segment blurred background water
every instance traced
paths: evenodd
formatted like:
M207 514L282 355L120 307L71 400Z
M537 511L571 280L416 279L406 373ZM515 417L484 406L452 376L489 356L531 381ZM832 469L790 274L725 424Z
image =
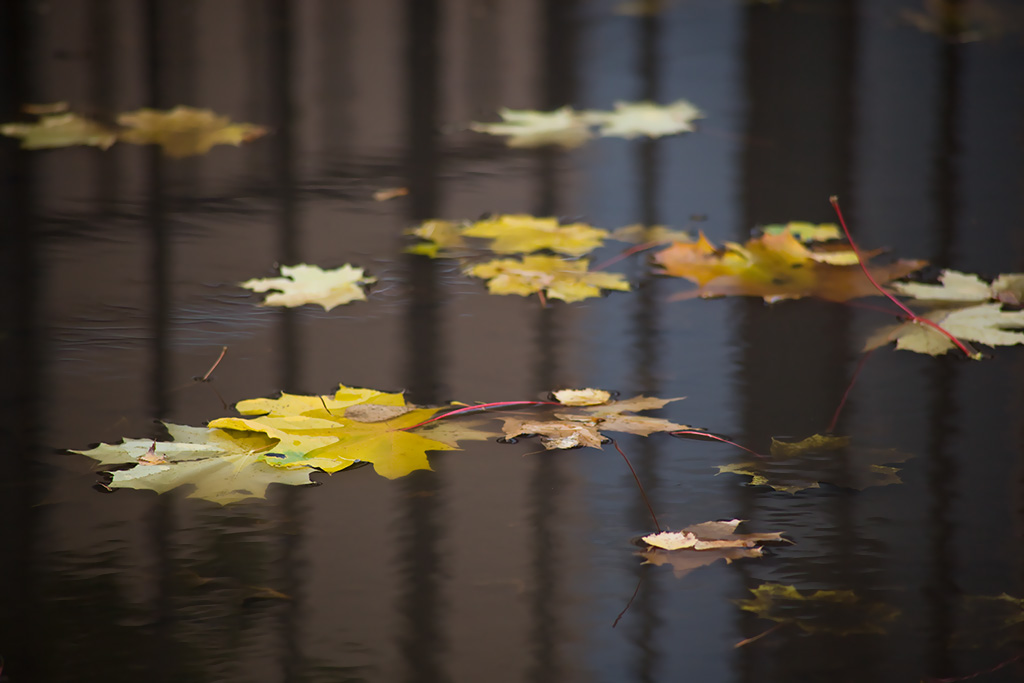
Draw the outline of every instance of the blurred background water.
M643 566L629 541L653 526L630 475L613 449L540 453L538 443L469 442L464 451L432 454L432 470L389 482L366 468L334 475L315 488L271 487L267 500L221 507L177 493L99 493L91 461L62 450L163 434L155 419L194 425L231 413L230 403L279 392L330 393L339 384L405 391L413 402L532 400L561 387L595 386L631 395L688 396L660 413L765 451L772 436L806 436L826 429L856 369L863 337L888 319L878 313L808 300L767 306L759 300L668 301L686 283L653 277L641 256L620 264L637 291L571 305L490 295L446 261L402 254L405 230L428 218L473 218L487 212L562 216L609 229L637 222L703 230L714 242L745 240L757 224L834 220L827 197L839 194L860 244L986 276L1024 269L1024 57L1021 9L1013 3L949 2L977 19L969 34L937 35L910 21L931 6L891 0L667 1L651 14L613 0L25 0L0 5L3 121L16 120L23 103L67 100L75 111L107 120L124 110L189 104L271 127L271 134L241 148L218 147L203 157L176 161L146 147L21 151L13 139L0 139L3 258L0 525L0 656L7 681L53 681L907 681L968 675L1020 657L1021 640L960 648L962 595L1023 596L1024 356L1011 347L980 363L882 350L866 362L835 430L865 445L909 451L899 485L857 491L827 486L787 495L715 471L744 455L724 444L657 438L622 437L663 525L677 528L707 520L742 518L750 531L782 531L795 542L762 559L711 565L677 580L668 567ZM510 150L499 140L467 131L468 121L494 121L498 108L611 108L616 101L670 101L686 97L707 114L696 133L656 140L598 139L577 150ZM806 590L847 590L902 611L883 634L808 633L792 624L738 649L732 646L773 626L733 603L767 580ZM367 302L333 310L261 308L237 283L297 262L364 265L379 281ZM1014 661L978 680L1019 681L1023 665ZM224 346L229 350L211 385L195 384ZM374 203L373 191L407 186L409 197Z

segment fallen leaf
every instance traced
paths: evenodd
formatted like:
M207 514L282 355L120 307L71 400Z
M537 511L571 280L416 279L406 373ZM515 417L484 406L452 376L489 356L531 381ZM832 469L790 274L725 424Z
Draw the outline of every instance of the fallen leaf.
M787 232L802 242L819 242L842 239L843 235L836 224L832 223L815 224L807 222L793 221L785 224L774 224L766 225L761 228L763 233L776 235Z
M506 418L504 431L507 439L522 435L540 435L542 443L547 449L565 449L583 446L600 448L605 438L602 432L620 432L648 436L653 433L692 429L687 426L659 418L637 415L632 412L659 408L680 398L662 399L638 396L624 401L608 401L599 405L581 405L576 407L576 412L555 412L553 420Z
M717 250L702 233L697 242L677 242L654 255L654 260L662 269L663 274L690 279L699 285L699 289L673 298L709 297L729 295L759 296L770 302L786 299L812 296L831 301L843 301L864 296L880 295L858 265L834 265L820 260L832 257L818 256L788 232L768 234L750 240L744 245L729 243ZM905 275L926 265L924 261L901 260L885 266L870 266L871 275L881 284Z
M962 341L976 342L989 346L1010 346L1024 343L1024 332L1010 330L1024 328L1024 311L1002 311L1000 303L991 303L959 308L941 308L920 315L934 322ZM873 334L865 343L864 350L871 350L895 341L897 349L933 355L941 355L956 347L949 338L930 327L913 321L885 327Z
M674 550L691 549L695 551L702 551L727 548L751 548L765 542L787 542L782 536L782 532L743 534L736 534L735 530L743 520L734 519L726 521L712 521L690 526L676 532L666 531L647 535L641 538L649 546L666 550Z
M73 113L60 113L41 116L35 123L8 123L0 126L0 134L21 139L21 146L26 149L35 149L58 148L79 145L98 147L105 150L114 144L119 139L115 130L98 122L85 118Z
M279 441L265 458L269 465L282 468L311 467L333 473L361 463L371 463L378 474L393 479L421 469L430 469L426 451L456 450L455 438L478 438L476 430L468 429L461 434L452 428L443 440L427 437L428 431L416 432L417 425L434 416L441 408L420 408L406 406L403 395L348 387L342 385L333 398L284 394L278 399L256 399L240 402L235 408L244 415L264 414L253 418L220 418L209 423L211 427L261 433ZM346 416L357 404L410 409L385 420L368 422L352 419Z
M849 437L815 435L796 442L789 442L772 438L771 455L757 460L718 466L719 474L730 473L751 476L750 486L768 486L780 492L795 493L805 489L818 488L823 481L836 486L861 490L873 486L881 486L901 483L897 469L884 463L901 463L913 456L893 449L865 448L852 448Z
M72 452L92 457L102 465L135 464L132 468L113 471L109 488L147 489L163 493L184 485L192 485L196 488L188 495L224 505L249 498L264 498L269 484L309 485L311 469L283 470L266 464L261 458L278 442L263 434L206 428L198 428L164 423L173 441L155 442L149 439L125 439L118 445L102 444L90 450ZM160 458L159 464L153 459L157 454Z
M167 156L177 158L206 154L214 145L225 144L237 146L263 136L269 131L265 128L251 123L232 123L228 116L220 116L209 110L180 106L168 111L141 109L120 114L117 119L118 124L126 128L117 136L120 141L133 144L158 144Z
M559 145L566 148L579 147L592 137L585 118L576 113L571 107L563 107L555 111L547 112L524 110L500 109L499 114L503 121L499 123L486 123L474 122L470 124L470 129L476 132L507 137L507 146L515 148L530 148L551 145Z
M600 126L600 136L605 137L620 137L628 139L643 136L654 138L694 131L693 121L705 116L697 107L685 100L678 100L668 105L660 105L650 102L616 102L613 111L587 111L583 115L587 121Z
M513 439L520 436L539 435L544 448L549 450L560 449L571 449L579 447L590 447L600 449L603 438L594 425L590 425L567 421L551 420L547 421L527 420L516 418L505 418L503 430L506 438Z
M640 224L635 224L615 229L609 237L614 240L638 244L643 243L667 243L675 241L681 242L692 241L692 235L686 231L671 229L661 225L647 226Z
M952 270L943 270L939 277L940 285L914 282L892 282L889 287L899 295L911 297L922 301L980 303L995 299L1013 305L1019 305L1024 296L1024 274L1014 273L1001 275L990 285L974 274L968 274Z
M467 245L462 234L462 226L456 222L441 220L428 220L408 232L424 240L426 240L406 248L406 253L420 254L432 258L453 256L465 249Z
M821 590L805 595L791 585L764 583L750 590L754 598L734 601L742 610L751 612L762 618L785 624L794 624L807 633L829 633L837 635L867 634L871 633L882 634L886 632L885 624L900 616L899 610L883 602L864 602L852 590Z
M406 187L398 187L396 188L386 188L375 191L372 196L374 201L381 202L400 197L407 196L410 190Z
M589 261L585 259L570 261L554 256L526 256L521 259L499 259L473 266L466 272L470 275L487 280L489 292L493 294L529 296L543 291L549 298L573 302L600 296L602 289L629 291L630 285L621 274L588 271Z
M546 249L570 256L581 256L602 245L604 239L609 235L608 231L580 223L561 225L556 218L539 218L528 215L501 215L475 222L460 230L463 237L491 238L490 250L499 253L528 253Z
M665 550L654 548L639 551L635 554L644 559L644 564L651 564L657 566L668 565L672 567L674 576L680 579L699 567L710 565L720 560L724 560L730 564L737 559L763 557L763 549L759 546L748 548L727 548L697 552L682 552Z
M376 278L365 275L363 269L346 264L336 269L325 271L316 266L304 264L293 266L281 266L280 270L283 277L254 279L239 284L243 287L256 292L278 291L267 296L263 305L295 307L307 304L318 304L328 311L337 306L356 301L367 300L362 286L375 282Z
M611 398L611 393L603 390L589 389L576 390L568 389L553 392L554 399L563 405L572 406L590 406L603 404L608 402Z

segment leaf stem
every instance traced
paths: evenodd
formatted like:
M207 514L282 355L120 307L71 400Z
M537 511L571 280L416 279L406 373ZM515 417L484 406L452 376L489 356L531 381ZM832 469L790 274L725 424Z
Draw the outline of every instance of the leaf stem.
M642 485L636 472L627 456L618 445L616 439L609 439L624 460L632 474L656 527L657 531L661 532L662 530L652 506Z
M765 459L766 456L725 438L706 432L698 430L676 430L668 433L671 435L691 435L704 437L722 442L731 445L747 452L760 459Z
M829 434L833 433L839 417L856 382L867 360L873 353L875 349L872 350L862 355L858 363L851 379L834 413L831 421L826 431Z
M925 325L932 328L945 336L968 357L976 360L982 358L980 353L970 351L965 344L952 334L935 322L916 314L878 283L866 265L861 252L854 241L848 228L839 205L838 197L834 195L828 198L837 215L846 237L855 255L862 270L873 286L883 295L904 311L912 322Z
M401 428L396 431L406 431L449 417L461 414L494 408L498 408L522 406L557 405L564 405L558 402L540 401L507 401L503 402L496 402L463 407L433 417L416 424L406 427Z
M591 268L592 271L600 271L610 266L635 254L666 244L672 240L659 240L638 244L624 250L617 255L602 262L602 263Z

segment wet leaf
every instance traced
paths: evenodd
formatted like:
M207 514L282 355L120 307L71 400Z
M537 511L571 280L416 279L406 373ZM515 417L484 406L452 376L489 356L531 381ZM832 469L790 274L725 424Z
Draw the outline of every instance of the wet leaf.
M913 456L893 449L863 448L850 447L851 437L814 435L797 442L789 442L777 439L772 439L771 454L762 459L720 466L718 474L731 473L751 476L751 486L768 486L780 492L794 493L811 488L818 488L822 482L841 487L862 490L869 487L901 483L897 469L885 463L901 463Z
M581 256L602 245L604 239L609 235L608 231L580 223L561 225L556 218L539 218L527 215L500 215L493 218L477 221L462 229L461 234L465 237L488 238L492 240L490 250L499 253L528 253L547 249L567 256Z
M583 114L587 121L600 126L599 134L603 137L620 137L628 139L642 136L654 138L694 131L693 121L705 116L697 107L685 100L679 100L667 105L660 105L650 102L616 102L613 111L588 111Z
M337 306L356 301L367 300L362 286L375 282L376 278L365 275L363 269L346 264L336 269L326 271L314 265L299 264L295 266L281 266L280 270L283 277L254 279L241 283L240 286L258 292L276 291L265 298L264 305L295 307L307 304L318 304L328 311Z
M853 298L880 295L857 264L837 265L822 261L835 260L834 252L813 252L787 231L751 239L744 245L728 243L721 249L715 248L702 233L697 242L678 242L655 254L654 260L666 275L686 278L698 284L699 289L673 298L711 297L729 295L759 296L770 302L786 299L812 296L831 301L845 301ZM881 284L903 276L926 265L924 261L901 260L890 265L869 267L873 277Z
M542 444L547 449L567 449L583 446L600 448L606 432L619 432L648 436L653 433L692 429L691 427L659 418L637 415L632 412L659 408L680 398L662 399L639 396L623 401L609 401L599 405L581 406L574 412L555 412L552 420L527 420L516 418L506 418L504 430L507 439L523 435L540 435Z
M35 149L58 148L78 145L93 146L106 150L118 140L117 132L111 128L100 123L72 113L59 113L40 116L35 123L8 123L0 126L0 134L21 139L21 146L26 149Z
M463 226L456 222L441 220L429 220L409 231L408 233L419 237L424 241L406 248L406 252L423 255L433 258L456 256L466 249L467 245L462 233Z
M644 559L644 564L651 564L657 566L667 565L672 567L674 576L680 579L696 569L723 560L730 564L735 560L745 558L757 558L763 556L763 549L759 546L748 548L725 548L698 552L690 551L672 551L655 548L639 551L635 554Z
M726 521L712 521L690 526L678 531L665 531L647 535L641 538L649 546L666 550L680 550L687 549L695 551L702 551L727 548L751 548L765 542L785 542L781 532L745 534L736 534L735 530L743 520L735 519Z
M563 420L550 420L544 421L515 418L505 418L503 430L506 437L510 439L521 436L538 435L544 448L549 450L560 449L571 449L579 447L590 447L600 449L603 438L594 424L584 424Z
M769 583L763 583L750 591L754 598L734 601L742 610L751 612L762 618L780 623L796 625L807 633L830 633L836 635L869 634L885 634L886 624L899 616L899 610L883 602L865 602L851 590L820 590L804 595L793 586Z
M832 223L815 224L807 222L793 221L785 224L773 224L763 226L761 230L765 234L779 235L787 232L802 242L819 242L842 239L843 235L836 224Z
M629 291L630 285L621 274L588 271L589 261L585 259L570 261L554 256L526 256L521 259L498 259L471 267L466 273L488 281L488 289L491 294L529 296L543 291L550 298L573 302L600 296L602 289Z
M469 424L462 432L453 424L444 432L416 426L437 414L440 408L418 408L406 405L403 394L342 386L333 397L283 394L279 399L256 399L240 402L235 408L243 415L262 414L253 418L220 418L211 422L210 427L260 433L279 441L265 459L269 465L282 468L311 467L334 473L360 463L372 463L377 474L389 478L398 478L418 469L430 469L426 451L457 450L456 439L482 438ZM386 419L366 421L367 415ZM354 409L354 420L347 412Z
M507 146L515 148L529 148L550 145L559 145L566 148L579 147L592 137L590 130L585 119L570 107L563 107L555 111L547 112L524 110L501 109L499 113L502 123L486 123L474 122L470 124L470 129L477 132L507 137Z
M1024 332L1011 330L1024 329L1024 311L1003 311L1000 303L991 303L959 308L940 308L920 315L935 322L962 341L976 342L989 346L1007 346L1024 344ZM864 350L871 350L895 341L897 349L933 355L941 355L956 347L949 338L930 327L913 321L882 328L870 337L865 344Z
M671 565L676 578L681 578L696 568L708 565L723 559L730 564L734 559L759 557L763 555L762 543L789 542L781 536L781 532L754 534L735 534L735 530L742 520L707 522L687 527L677 532L662 532L645 536L641 540L650 547L635 553L645 559L644 564Z
M996 300L1012 305L1020 305L1024 298L1024 274L1014 273L1001 275L989 285L976 275L950 270L943 270L939 277L940 285L912 282L893 282L889 287L898 294L924 301L943 302L970 302L979 303Z
M119 141L134 144L158 144L167 156L178 158L206 154L213 146L224 144L238 146L263 136L269 131L265 128L251 123L232 123L229 117L218 115L209 110L180 106L168 111L141 109L120 114L117 119L118 124L126 128L119 135Z
M267 465L261 458L278 442L273 438L258 433L191 427L166 423L166 427L172 439L168 442L155 442L149 439L124 439L120 445L102 444L87 451L72 451L95 459L103 466L134 464L132 468L113 471L109 488L147 489L163 493L184 485L195 486L189 497L205 499L222 505L250 498L264 498L269 484L310 485L310 469L284 470Z
M409 195L409 189L406 187L396 187L394 188L385 188L375 191L372 196L374 201L381 202Z
M589 406L605 404L611 399L611 393L606 391L597 389L584 389L580 390L566 389L553 392L554 399L566 406Z
M671 229L661 225L647 226L640 224L634 224L616 229L611 233L610 238L619 241L634 243L655 243L679 241L683 242L692 240L691 234L686 231Z

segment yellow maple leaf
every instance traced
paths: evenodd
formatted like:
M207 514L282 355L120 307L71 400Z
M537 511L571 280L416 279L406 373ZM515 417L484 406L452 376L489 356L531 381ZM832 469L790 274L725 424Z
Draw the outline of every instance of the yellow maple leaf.
M272 290L278 290L265 298L264 305L294 307L306 304L318 304L328 311L337 306L352 302L367 300L363 286L375 282L376 278L366 275L363 269L347 264L335 269L325 271L314 265L300 264L293 266L281 266L280 270L283 277L252 279L239 284L243 287L260 293Z
M621 274L588 271L589 260L570 261L554 256L527 256L520 259L498 259L471 267L466 273L488 281L488 289L492 294L529 296L544 291L548 297L573 302L599 296L602 289L629 291L630 285Z
M581 256L602 245L604 238L609 236L608 231L580 223L562 225L554 218L539 218L528 215L510 214L477 221L461 230L462 236L493 239L490 249L499 253L527 253L546 249L571 256Z
M333 473L361 463L371 463L377 473L388 478L402 477L417 469L430 469L426 451L458 450L456 439L484 438L472 428L461 431L424 428L420 433L411 429L438 413L441 408L418 408L406 405L404 395L341 385L333 397L285 394L275 399L250 399L237 404L236 409L244 415L261 415L247 418L225 417L209 422L210 427L260 433L279 441L264 459L269 465L286 468L314 468ZM347 412L369 406L392 409L378 415L371 411L369 416L385 418L367 422L367 412L361 409L350 418Z
M141 109L120 114L117 119L118 124L126 128L118 135L121 141L133 144L156 144L161 146L166 155L177 158L205 154L215 145L224 144L237 146L265 135L269 129L249 123L232 123L228 116L220 116L209 110L180 106L168 111Z
M729 295L759 296L770 302L791 298L813 296L831 301L844 301L854 298L880 294L857 264L837 265L821 261L830 259L813 252L788 231L753 238L743 245L729 242L717 250L702 233L697 242L677 242L656 254L654 258L664 274L689 279L697 283L700 289L675 298L706 297ZM926 265L924 261L901 260L893 264L869 267L873 277L881 283L903 276Z

